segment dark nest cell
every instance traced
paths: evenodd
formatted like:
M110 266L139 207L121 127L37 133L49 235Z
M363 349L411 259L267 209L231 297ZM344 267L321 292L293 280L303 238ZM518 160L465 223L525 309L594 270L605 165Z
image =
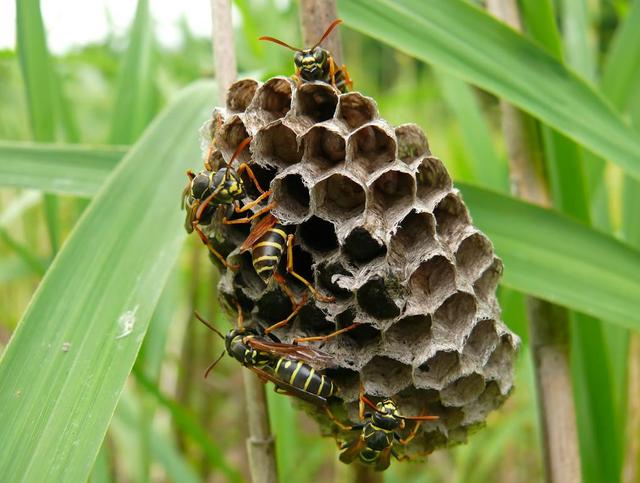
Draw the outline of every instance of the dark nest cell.
M399 171L387 171L380 176L373 184L373 202L377 210L381 212L387 212L407 207L412 201L415 190L415 182L413 176L407 173Z
M365 167L368 172L372 172L393 162L395 158L396 145L394 139L387 134L381 127L374 125L362 127L352 135L349 141L352 145L352 149L354 161Z
M381 256L385 255L387 250L385 245L381 241L377 240L363 227L357 227L349 233L344 242L343 249L348 259L353 262L360 264L367 263Z
M365 192L363 187L348 177L339 174L335 174L316 184L314 188L318 202L318 212L320 215L333 220L345 220L359 215L363 213L365 208Z
M322 169L327 169L345 160L345 142L342 136L338 133L323 126L315 126L304 135L303 140L306 161L312 163Z
M258 87L258 82L252 79L243 79L232 84L227 94L226 102L226 106L230 111L239 112L245 111L252 100Z
M273 78L268 81L261 87L256 96L256 103L258 108L269 114L270 120L274 120L284 117L291 108L291 99L292 93L291 84L289 80L282 78Z
M324 84L304 83L297 92L297 114L309 118L316 123L325 121L331 119L335 114L338 98L336 93L331 86Z
M299 218L303 218L308 214L310 202L310 196L309 191L300 174L289 174L284 177L274 180L273 185L273 198L278 200L278 207L281 211L285 211L289 214Z
M275 176L277 171L275 167L258 165L251 163L249 165L263 191L268 190ZM257 198L260 194L257 188L246 171L242 172L242 179L245 190L247 192L248 198L253 199Z
M376 106L373 100L368 98L357 92L352 92L341 96L339 101L338 116L349 128L356 129L373 120L377 117L377 111Z
M421 157L430 154L428 142L424 133L416 124L406 124L397 127L395 130L398 146L398 156L405 164L410 164Z
M300 225L299 231L299 235L302 243L309 248L315 251L323 253L329 252L338 248L338 241L333 223L322 219L316 216L312 216L311 218Z
M396 304L387 287L383 278L379 276L375 276L363 285L357 292L357 300L360 307L368 314L378 319L386 319L395 317L400 314L400 309Z
M332 278L337 275L351 275L339 262L334 262L332 263L325 263L320 265L317 270L318 283L321 288L338 299L345 299L351 296L351 292L348 290L340 287L336 282L332 281Z
M283 168L298 163L302 158L302 150L298 145L296 135L290 128L279 122L257 133L251 148L255 150L254 157L264 162L274 164Z

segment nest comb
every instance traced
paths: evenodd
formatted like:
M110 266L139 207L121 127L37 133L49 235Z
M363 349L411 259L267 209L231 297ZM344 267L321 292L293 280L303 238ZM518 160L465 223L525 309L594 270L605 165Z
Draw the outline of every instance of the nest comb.
M277 206L272 212L283 224L295 225L295 268L322 293L336 298L327 304L311 298L292 323L275 333L286 343L297 337L323 335L358 321L362 326L318 346L334 357L338 368L328 370L344 403L342 416L356 422L359 384L371 396L394 397L404 415L430 414L439 416L439 420L423 424L417 437L406 447L396 445L399 453L417 454L464 441L470 430L482 424L489 412L501 405L512 389L513 364L520 340L502 322L495 292L503 267L490 242L473 224L459 192L455 189L442 161L431 155L426 137L418 126L409 123L394 128L380 117L374 100L357 92L342 94L321 81L297 86L286 77L275 77L262 84L254 80L241 80L230 86L225 108L217 108L202 134L207 145L213 137L222 157L228 159L241 141L250 135L253 140L238 162L249 162L264 189L270 185ZM289 300L278 287L265 286L252 268L250 252L234 258L241 267L238 271L224 270L218 292L228 307L239 302L247 318L266 326L285 318L292 311ZM238 255L238 248L250 231L247 225L216 225L209 227L214 245L224 254ZM316 416L326 433L331 426L324 413L318 410ZM353 438L353 434L333 434L343 440Z

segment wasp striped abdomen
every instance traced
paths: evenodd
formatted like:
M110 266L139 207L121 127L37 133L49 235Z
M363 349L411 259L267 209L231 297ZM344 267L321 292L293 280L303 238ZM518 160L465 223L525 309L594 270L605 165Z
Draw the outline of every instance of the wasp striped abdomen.
M335 394L335 388L333 383L329 377L319 373L308 364L303 362L290 359L285 357L281 357L275 366L274 371L276 376L288 384L305 392L313 394L322 398L327 399Z
M286 249L287 239L287 234L285 226L277 223L265 232L256 242L252 247L252 261L254 268L263 281L267 284L277 269L282 256Z

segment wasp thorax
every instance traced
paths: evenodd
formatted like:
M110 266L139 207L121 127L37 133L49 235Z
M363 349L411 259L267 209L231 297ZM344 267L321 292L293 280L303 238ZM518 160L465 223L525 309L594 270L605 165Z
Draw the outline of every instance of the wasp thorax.
M513 385L513 369L519 340L502 321L496 290L502 271L502 261L495 255L491 241L474 226L459 190L455 189L444 163L431 154L425 133L413 123L395 128L380 117L374 99L358 93L339 93L324 80L311 82L278 77L256 88L250 103L241 81L229 91L227 105L248 106L243 110L219 109L223 126L240 126L252 139L248 164L268 168L273 175L261 187L272 191L268 201L276 206L270 213L291 232L292 266L278 265L295 301L305 305L274 333L286 343L296 338L318 337L357 323L356 328L323 342L307 342L330 356L336 364L325 372L337 388L336 397L344 404L343 423L359 423L359 390L362 385L365 395L381 403L393 398L397 407L383 405L368 412L378 425L393 424L403 437L415 429L415 437L406 445L393 443L398 454L412 456L462 442L508 397ZM240 301L246 320L268 328L291 314L293 303L278 283L262 284L257 270L267 263L252 264L252 253L240 251L245 238L237 242L228 261L241 265L237 270L227 269L222 275L219 290L224 299ZM296 52L295 62L301 78L307 79L328 63L326 51L314 48ZM339 432L323 410L308 409L321 421L324 432L350 442L354 432ZM283 236L261 246L281 252L261 254L288 262L288 250ZM320 294L335 300L321 302L285 270L299 272ZM239 141L224 127L216 134L221 146L236 146ZM404 423L403 414L437 416L438 420ZM292 155L282 156L283 139ZM251 231L265 218L255 219ZM258 212L260 204L246 214Z
M242 180L237 176L233 170L226 168L222 168L216 172L212 179L211 188L215 193L215 201L219 204L226 204L244 198L245 192Z

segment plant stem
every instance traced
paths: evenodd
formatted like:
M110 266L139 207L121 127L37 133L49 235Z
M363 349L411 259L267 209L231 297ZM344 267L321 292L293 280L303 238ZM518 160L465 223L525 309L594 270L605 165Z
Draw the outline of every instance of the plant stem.
M555 483L581 482L581 472L574 402L569 363L569 326L568 311L562 307L528 296L527 303L530 324L531 342L540 408L546 477L547 481ZM551 206L550 198L543 173L540 145L532 119L508 103L501 101L502 119L509 157L512 191L525 200L545 206ZM522 31L515 0L488 0L487 7L492 14L517 30Z
M304 45L309 47L315 44L321 37L331 22L338 18L337 13L337 6L335 0L300 0L300 19L302 30L302 34ZM322 44L332 55L339 66L342 58L341 39L339 29L333 31L329 37Z
M626 426L626 454L624 460L622 480L625 483L638 483L640 472L640 362L640 335L636 333L631 333L630 340L629 354L628 397L628 418Z
M254 483L274 483L278 482L275 454L275 442L270 429L268 409L264 386L252 372L243 369L243 376L248 418L249 437L247 441L248 460L252 479ZM221 104L225 103L227 89L236 78L237 72L230 0L211 0L213 27L212 39L219 100Z

